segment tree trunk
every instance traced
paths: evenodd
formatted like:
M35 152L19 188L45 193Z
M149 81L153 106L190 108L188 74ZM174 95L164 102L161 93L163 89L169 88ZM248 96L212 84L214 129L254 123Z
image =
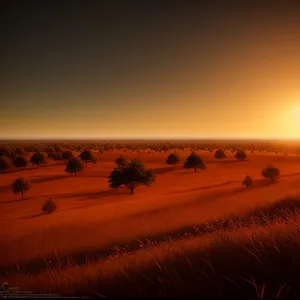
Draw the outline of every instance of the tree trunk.
M194 168L194 172L197 172L197 168Z
M130 185L130 190L131 194L134 194L134 185Z
M76 178L76 172L75 170L74 175Z
M23 190L21 190L21 200L23 200L24 194Z

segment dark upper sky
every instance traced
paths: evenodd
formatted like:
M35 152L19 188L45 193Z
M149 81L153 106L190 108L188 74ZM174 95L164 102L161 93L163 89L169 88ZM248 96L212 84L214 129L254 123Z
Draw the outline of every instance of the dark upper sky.
M75 137L182 136L241 137L299 137L300 127L300 52L300 5L295 1L136 1L8 1L2 0L1 5L0 82L0 137Z

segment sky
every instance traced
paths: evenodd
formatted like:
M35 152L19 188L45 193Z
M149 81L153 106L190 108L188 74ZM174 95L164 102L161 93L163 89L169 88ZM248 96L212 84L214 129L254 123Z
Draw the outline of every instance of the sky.
M56 1L25 1L3 0L0 5L0 138L137 138L165 137L174 138L300 138L300 5L295 1L254 1L175 1L116 1L112 0Z

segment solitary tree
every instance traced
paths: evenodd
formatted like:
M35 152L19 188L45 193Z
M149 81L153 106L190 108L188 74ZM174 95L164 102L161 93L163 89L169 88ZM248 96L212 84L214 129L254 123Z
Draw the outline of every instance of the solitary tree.
M245 151L242 149L238 149L235 155L235 158L239 160L245 160L247 156Z
M223 149L218 149L217 151L216 149L215 156L216 159L221 159L226 158L226 157L225 153Z
M253 186L253 180L248 174L243 181L242 184L248 188L251 188L249 187Z
M52 160L56 161L57 165L60 159L61 161L62 159L62 153L60 152L52 152L48 154L48 158L52 159Z
M88 150L86 150L82 152L79 156L84 163L86 164L90 162L95 163L97 162L97 158L93 155L92 151Z
M25 178L18 178L13 182L12 187L13 193L18 194L16 193L21 193L21 200L23 200L24 194L25 192L29 190L30 186L30 182L29 181L24 179Z
M127 159L123 156L119 156L115 161L115 162L118 166L120 168L125 166L129 163Z
M73 158L73 152L69 150L65 151L62 153L62 159L65 160L69 160L72 156Z
M205 169L206 166L202 158L198 155L194 153L192 153L186 160L186 162L184 164L184 168L193 168L195 173L197 170L197 168L204 169Z
M12 162L10 158L6 156L2 155L0 157L0 171L4 171L10 168L12 164Z
M42 152L36 152L31 156L30 161L30 162L38 167L39 167L40 164L46 164L46 157L44 153Z
M28 165L28 161L26 157L21 155L19 156L17 156L13 161L13 165L18 168L23 168L27 166Z
M69 173L74 174L75 177L77 173L84 170L84 165L82 161L77 157L74 157L70 158L66 167L65 171Z
M108 183L110 188L117 188L121 186L130 189L131 194L133 194L136 187L140 185L144 185L148 186L152 184L155 180L155 175L153 171L149 169L145 169L145 167L137 160L133 160L125 166L119 168L115 168L112 172L109 177Z
M179 158L177 154L175 153L171 153L167 158L166 163L170 165L173 165L173 168L175 168L177 163L179 162Z
M265 168L264 168L261 173L262 173L262 176L266 178L271 180L271 181L273 184L280 175L280 169L270 166Z

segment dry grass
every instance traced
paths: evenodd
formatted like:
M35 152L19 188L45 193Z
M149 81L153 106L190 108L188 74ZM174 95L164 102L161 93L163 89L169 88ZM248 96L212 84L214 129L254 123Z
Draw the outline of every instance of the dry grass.
M116 253L107 259L92 263L87 261L85 265L80 266L70 259L68 265L51 268L52 261L47 261L48 268L39 274L27 274L20 271L5 278L13 285L39 292L56 292L68 295L81 295L113 297L153 297L174 298L187 297L191 298L220 297L278 298L285 297L290 298L299 294L300 248L300 219L296 208L300 205L300 199L286 198L270 206L255 210L243 216L236 217L232 216L230 220L230 227L221 227L223 220L218 221L219 226L213 223L207 224L210 232L202 236L181 235L179 239L172 239L167 242L152 243L140 245L139 250L134 252L122 251ZM60 262L58 255L55 261Z

